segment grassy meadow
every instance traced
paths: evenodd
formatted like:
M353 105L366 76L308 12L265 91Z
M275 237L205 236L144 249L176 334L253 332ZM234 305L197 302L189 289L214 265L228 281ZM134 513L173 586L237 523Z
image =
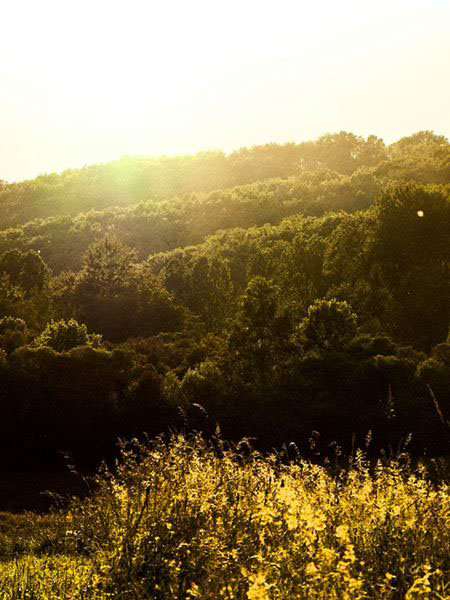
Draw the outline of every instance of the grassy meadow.
M261 599L322 598L349 599L450 599L450 499L448 483L437 483L422 465L413 467L406 454L372 463L362 451L356 451L344 467L332 463L320 466L298 457L294 446L265 457L244 441L233 447L216 438L210 444L197 435L174 437L143 445L134 441L122 447L122 458L112 470L105 467L89 482L93 492L82 500L73 499L68 507L41 515L0 513L0 599L141 599L192 598Z

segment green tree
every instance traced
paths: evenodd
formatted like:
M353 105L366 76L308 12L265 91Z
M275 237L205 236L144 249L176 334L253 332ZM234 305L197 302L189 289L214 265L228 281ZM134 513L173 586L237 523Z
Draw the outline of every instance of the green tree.
M406 136L395 142L388 147L389 154L394 158L415 157L422 160L431 156L435 158L448 156L449 142L445 136L435 134L431 131L420 131L410 136Z
M450 175L450 145L447 139L443 136L436 135L429 131L422 131L401 139L388 147L389 160L383 161L376 167L375 172L378 176L389 177L396 180L413 181L424 183L448 183Z
M268 378L273 370L275 364L282 361L285 354L290 349L289 338L291 331L291 325L289 314L281 308L280 296L281 292L280 288L271 281L261 276L255 276L249 283L244 293L239 300L236 315L232 323L228 341L231 361L237 360L243 373L249 369L249 376L251 371L260 378Z
M450 269L450 203L447 195L442 189L408 185L386 192L377 203L375 210L375 220L369 235L366 260L367 272L378 279L373 285L388 287L392 299L386 303L383 320L388 331L394 338L428 352L435 345L445 339L450 319Z
M307 317L304 318L300 325L300 334L306 349L316 349L321 352L334 351L343 351L356 335L357 329L357 315L353 312L351 307L347 302L334 299L328 300L322 300L317 300L308 309Z
M50 315L50 305L48 293L48 285L50 278L50 270L37 252L33 251L22 252L17 249L13 249L4 253L0 257L0 316L12 316L24 319L28 324L30 328L41 329Z
M325 167L336 171L340 173L348 174L352 173L361 166L369 166L377 163L378 161L386 156L383 142L375 136L369 136L367 143L363 138L348 132L342 131L338 133L323 135L315 144L314 151L320 164Z
M51 321L40 335L35 338L34 343L35 346L42 346L49 347L58 352L66 352L78 346L85 346L98 347L101 343L101 336L97 334L89 334L86 325L80 324L73 318L68 321L61 320L59 321Z
M83 258L83 263L79 281L79 287L83 289L84 293L88 295L92 295L113 296L119 294L123 287L133 263L136 262L136 251L126 246L115 236L107 235L90 245Z
M24 298L24 292L20 287L11 283L9 276L5 273L0 273L0 316L5 316L12 315L16 316L18 315L26 302Z
M30 336L25 321L22 319L8 316L0 319L0 346L5 352L9 354L17 348L26 344Z
M229 310L232 292L232 288L229 267L226 261L219 257L210 258L203 255L195 260L187 275L187 279L186 283L187 291L186 304L192 311L200 315L208 330L218 329L222 326Z
M160 277L153 274L149 264L140 264L135 261L135 252L115 239L104 238L90 248L85 257L83 267L73 288L73 302L76 309L76 316L92 330L100 332L110 341L119 342L131 337L145 337L163 331L173 331L179 328L184 318L184 312L164 286Z
M39 254L33 250L25 252L15 249L7 251L0 256L0 273L6 273L9 277L11 283L22 288L26 296L30 296L33 291L42 291L47 283L50 276L50 270Z

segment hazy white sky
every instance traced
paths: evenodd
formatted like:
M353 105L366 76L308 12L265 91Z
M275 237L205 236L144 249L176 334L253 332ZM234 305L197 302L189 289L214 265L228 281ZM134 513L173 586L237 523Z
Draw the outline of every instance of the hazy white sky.
M125 154L157 155L190 153L210 149L230 150L259 143L297 141L316 138L323 133L345 130L364 136L375 133L388 143L419 130L429 129L450 136L450 2L446 0L307 0L38 0L0 0L0 179L12 181L118 158Z

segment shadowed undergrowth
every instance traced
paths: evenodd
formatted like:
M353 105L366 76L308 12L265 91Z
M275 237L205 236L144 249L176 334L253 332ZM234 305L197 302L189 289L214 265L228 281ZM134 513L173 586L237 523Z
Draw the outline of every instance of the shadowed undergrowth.
M206 599L375 598L450 598L450 508L448 484L431 482L424 467L412 468L406 456L370 465L362 451L357 451L346 468L332 473L326 468L301 459L288 463L277 455L263 456L250 448L246 441L232 447L217 439L210 445L198 435L186 437L179 435L147 445L134 442L123 446L122 459L113 471L103 468L94 480L92 496L83 500L74 499L69 509L38 517L34 515L0 515L0 594L3 599L112 598L201 598Z

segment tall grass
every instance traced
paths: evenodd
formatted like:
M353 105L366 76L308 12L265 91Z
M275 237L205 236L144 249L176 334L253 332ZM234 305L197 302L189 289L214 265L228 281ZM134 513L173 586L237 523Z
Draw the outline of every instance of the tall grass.
M332 474L325 468L300 459L288 464L276 455L263 457L244 443L230 448L218 439L210 445L198 435L186 437L177 434L167 443L160 439L148 446L133 442L122 447L122 459L113 471L103 468L94 481L94 491L88 499L73 501L70 509L45 517L41 524L31 519L32 532L19 549L5 549L0 570L0 597L4 599L114 598L127 599L227 598L232 599L339 599L450 598L450 505L448 484L431 482L424 468L413 469L407 460L388 460L370 466L362 451L357 451L348 467Z

